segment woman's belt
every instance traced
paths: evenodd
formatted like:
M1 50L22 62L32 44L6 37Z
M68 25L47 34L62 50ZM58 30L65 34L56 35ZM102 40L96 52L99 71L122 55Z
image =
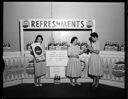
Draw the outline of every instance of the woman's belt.
M69 58L79 58L79 56L69 56Z

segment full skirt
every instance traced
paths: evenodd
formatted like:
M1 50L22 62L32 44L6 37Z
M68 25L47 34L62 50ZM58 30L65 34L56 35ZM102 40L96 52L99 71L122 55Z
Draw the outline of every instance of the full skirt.
M103 62L100 56L96 54L92 54L89 59L88 62L88 74L94 76L102 76L103 74Z
M40 62L36 63L35 61L35 76L37 77L44 76L46 73L46 62L44 61L45 62Z
M69 60L66 67L66 72L65 72L67 77L71 77L72 78L77 77L81 77L82 73L82 68L80 60L77 58L69 58Z

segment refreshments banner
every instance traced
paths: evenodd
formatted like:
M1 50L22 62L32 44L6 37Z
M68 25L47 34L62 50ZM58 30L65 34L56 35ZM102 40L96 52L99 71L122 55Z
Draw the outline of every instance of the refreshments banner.
M92 29L94 26L94 20L90 19L29 19L27 20L23 20L22 22L24 30L25 29Z

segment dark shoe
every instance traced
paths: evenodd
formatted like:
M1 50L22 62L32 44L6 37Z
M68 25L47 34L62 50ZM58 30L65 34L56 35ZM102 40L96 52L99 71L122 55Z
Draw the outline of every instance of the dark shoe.
M100 83L96 83L94 87L97 88L99 84Z
M75 84L74 83L70 83L71 86L75 86Z
M92 83L92 87L93 87L97 84L94 83Z
M81 83L79 82L77 82L74 84L81 85Z

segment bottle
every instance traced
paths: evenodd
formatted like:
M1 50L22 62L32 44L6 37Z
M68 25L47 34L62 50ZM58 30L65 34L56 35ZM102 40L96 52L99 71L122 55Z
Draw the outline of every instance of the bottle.
M3 49L5 47L5 43L3 43Z
M122 42L121 47L121 51L124 51L124 44Z
M58 74L57 77L56 84L58 84L59 78Z
M114 50L113 49L113 42L111 42L110 45L110 51Z
M61 50L62 44L62 42L60 40L59 46L59 50Z
M111 51L114 51L114 42L112 42L111 45Z
M113 51L116 51L116 42L113 42Z
M58 48L58 42L56 42L56 51Z
M8 49L12 48L11 47L10 43L8 43Z
M109 48L109 42L107 42L107 46L106 49L108 52Z
M104 51L106 51L107 43L107 41L104 46Z
M60 84L60 75L57 75L57 84Z
M111 42L109 42L109 51L111 51Z
M65 41L63 41L62 44L62 49L65 49Z
M120 50L118 41L117 43L117 51L119 51Z
M49 46L49 50L51 50L52 43L50 41Z
M51 48L52 50L55 49L55 46L53 42L52 43Z
M115 45L113 41L112 43L112 51L114 51L115 47Z
M122 42L120 45L120 51L122 51Z
M121 44L119 44L119 49L117 50L121 51Z
M55 50L56 50L55 42L53 42L52 49Z
M33 41L31 41L31 44L33 44Z
M57 75L55 75L54 78L54 84L58 83L57 82Z
M64 48L64 41L62 41L61 44L61 50L65 49Z
M48 46L48 50L51 50L51 42L49 42Z
M63 49L66 49L66 42L67 41L63 42Z
M113 42L113 51L116 51L116 42Z
M9 49L9 43L7 41L7 49Z
M106 45L105 50L108 51L109 43L107 41Z
M29 40L28 45L28 50L30 50L31 42Z
M115 45L115 51L118 51L118 42L116 42Z
M5 42L5 47L7 50L7 42Z
M125 51L125 47L123 43L123 51Z
M109 51L111 51L111 42L109 42Z
M58 83L60 84L61 83L61 79L59 75Z
M44 45L46 51L48 48L46 42Z

